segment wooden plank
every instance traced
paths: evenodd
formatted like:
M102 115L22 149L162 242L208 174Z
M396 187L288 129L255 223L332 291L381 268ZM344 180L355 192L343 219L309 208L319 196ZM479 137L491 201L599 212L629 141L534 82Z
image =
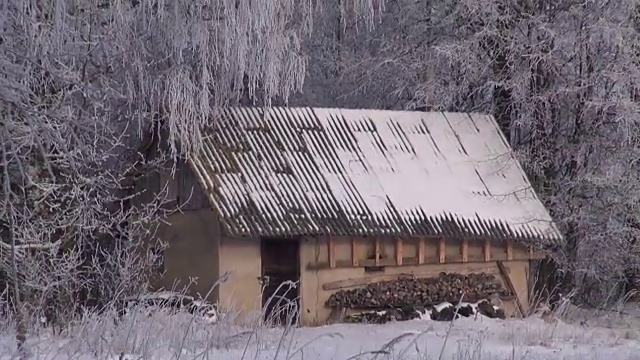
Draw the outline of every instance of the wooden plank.
M364 286L373 283L397 279L397 275L376 275L360 278L353 278L325 283L322 285L322 289L325 291L337 290L345 288Z
M529 256L529 259L532 260L539 260L546 259L547 256L543 253L537 252L535 252Z
M462 239L461 244L461 252L462 262L468 262L468 239L464 238L466 239Z
M376 266L374 259L366 260L359 260L358 266L354 267L352 264L351 259L345 260L336 260L336 269L340 268L349 269L357 269L366 266ZM488 263L483 261L474 261L462 262L460 258L452 259L448 258L447 262L442 264L437 263L427 264L431 266L440 265L458 265L481 264ZM314 271L324 269L330 269L329 264L327 261L315 263L310 261L303 265L305 269ZM395 258L381 258L377 266L388 267L397 267L395 260ZM418 266L417 258L404 258L402 267L406 267L410 265ZM459 271L449 269L448 272L454 272ZM427 265L426 263L421 265Z
M490 261L491 259L491 244L489 239L484 239L483 246L484 261Z
M418 264L424 264L425 260L425 242L423 238L419 237L417 241L418 241L417 245L418 249L417 250Z
M443 271L447 271L448 267L444 267L434 264L432 269L417 272L393 274L378 274L355 278L351 278L324 283L321 288L325 291L337 290L345 288L364 286L373 283L394 280L403 277L419 278L436 277ZM482 262L480 263L469 263L466 265L468 270L472 272L483 272L489 274L499 275L499 273L494 265Z
M443 238L440 238L439 243L438 249L439 257L439 263L445 263L446 261L446 244L444 236Z
M418 265L418 257L416 256L414 257L404 257L403 260L403 266L414 265Z
M380 265L380 245L379 238L376 237L374 243L374 255L375 265L378 266Z
M378 262L376 263L375 259L365 260L359 262L359 267L367 266L371 267L378 266L386 267L387 266L396 266L395 258L380 258Z
M403 242L402 238L398 237L396 239L395 249L396 261L396 265L403 265Z
M504 264L502 261L496 261L501 274L506 283L507 286L510 291L515 297L516 304L520 312L522 317L524 317L525 313L523 305L521 302L517 292Z
M505 248L506 256L506 260L508 261L513 260L513 244L511 241L507 241L506 244L506 250Z
M359 255L358 248L358 241L357 237L351 237L351 258L352 266L357 267L358 265L358 253Z
M332 236L328 236L328 251L329 267L331 268L335 268L336 266L335 251L335 244Z

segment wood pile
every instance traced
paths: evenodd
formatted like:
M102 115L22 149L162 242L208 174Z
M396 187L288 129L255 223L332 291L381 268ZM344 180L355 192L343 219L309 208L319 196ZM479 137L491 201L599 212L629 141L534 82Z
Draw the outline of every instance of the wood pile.
M422 318L423 314L421 311L410 308L401 308L399 309L392 309L373 311L364 311L347 315L344 317L343 321L347 323L383 324L392 321L404 321Z
M488 298L494 294L504 297L512 295L508 290L504 289L498 279L493 275L484 273L464 275L452 273L440 273L439 277L414 279L406 278L369 284L361 288L346 290L341 290L331 295L327 301L325 306L339 308L372 309L418 307L426 307L444 302L457 303L461 300L467 302L475 302Z
M383 324L392 321L403 321L415 319L427 319L437 321L451 321L462 318L481 315L491 318L505 319L506 315L504 310L493 304L488 300L482 300L475 303L460 303L456 305L446 302L425 308L415 308L407 307L399 309L374 310L358 312L345 316L344 321L348 323L366 323Z

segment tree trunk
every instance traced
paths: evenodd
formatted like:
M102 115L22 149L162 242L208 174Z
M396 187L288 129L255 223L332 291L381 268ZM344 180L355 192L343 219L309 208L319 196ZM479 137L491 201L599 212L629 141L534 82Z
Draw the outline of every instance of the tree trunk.
M25 359L26 357L25 345L27 333L26 325L24 317L23 305L21 300L21 290L20 281L18 276L18 272L15 235L14 232L15 226L12 215L9 215L10 243L11 241L11 261L13 284L14 300L16 319L16 334L17 348L20 359Z

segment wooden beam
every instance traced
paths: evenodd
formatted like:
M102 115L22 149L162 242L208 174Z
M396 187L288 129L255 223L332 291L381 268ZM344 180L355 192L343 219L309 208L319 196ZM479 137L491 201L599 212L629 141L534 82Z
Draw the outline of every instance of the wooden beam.
M322 289L326 291L335 290L346 288L363 286L374 283L383 281L396 280L400 276L396 275L380 274L382 275L372 275L365 277L351 278L329 282L323 284Z
M522 303L519 297L514 285L503 262L501 261L496 261L501 274L507 286L510 291L515 297L516 304L523 318L525 315L525 311Z
M533 252L533 253L529 255L529 260L539 260L546 259L547 256L543 253L539 252Z
M446 261L446 245L445 238L443 237L439 239L438 253L439 255L439 263L445 263Z
M358 257L359 253L358 248L358 241L357 237L351 237L351 258L352 266L357 267L358 265Z
M462 262L468 262L468 239L464 238L463 238L461 242L461 247L460 251L461 251Z
M508 261L513 260L513 244L511 241L507 241L506 244L506 250L505 248L506 256L506 260Z
M417 241L417 250L418 264L424 264L425 260L425 243L424 238L420 237L419 237Z
M403 265L403 242L402 238L398 237L396 239L395 249L396 261L396 265Z
M336 266L335 251L335 244L332 236L328 236L328 253L329 267L331 268L335 268Z
M327 282L322 284L322 289L326 291L354 287L358 287L373 283L384 281L395 280L401 278L406 278L417 279L422 278L437 277L443 269L437 265L434 264L435 268L427 267L422 267L422 270L414 273L386 274L365 275L364 277L347 278L340 280ZM495 265L482 263L469 263L467 266L470 271L478 273L484 272L489 274L500 275ZM500 298L505 299L505 297Z
M360 267L364 267L365 266L369 267L373 267L380 266L378 267L394 266L396 265L395 260L395 258L391 257L392 258L386 257L381 257L377 265L376 266L375 260L372 259L364 261L365 262L360 262ZM381 253L382 256L385 253Z
M491 244L489 239L484 239L483 243L483 247L484 261L490 261L491 259Z
M379 238L376 237L374 243L374 255L375 265L378 266L380 265L380 245Z

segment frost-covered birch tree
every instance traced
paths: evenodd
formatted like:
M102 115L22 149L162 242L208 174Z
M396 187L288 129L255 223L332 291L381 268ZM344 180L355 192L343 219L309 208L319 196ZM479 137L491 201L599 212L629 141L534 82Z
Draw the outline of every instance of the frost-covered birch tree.
M570 282L586 296L602 297L640 265L638 254L640 183L638 179L640 143L637 84L640 80L637 0L592 1L502 0L480 1L472 0L422 1L388 1L382 23L373 30L356 38L351 31L343 41L337 86L346 90L339 97L341 106L484 112L494 114L517 152L535 186L566 236L566 242L547 245L563 270L571 274Z
M79 297L87 301L97 298L111 298L137 290L147 281L143 274L150 260L142 253L134 251L164 214L162 193L149 204L131 205L131 184L135 177L158 168L165 161L162 157L153 163L144 157L145 147L161 133L167 134L168 157L188 156L200 146L202 128L212 123L217 108L243 101L259 101L266 105L273 99L286 102L289 96L302 88L308 61L301 47L303 37L314 29L314 18L323 11L323 1L266 0L262 1L206 0L5 0L0 2L0 272L15 300L23 300L18 311L40 299L73 302ZM369 25L383 4L374 0L345 1L344 15Z

